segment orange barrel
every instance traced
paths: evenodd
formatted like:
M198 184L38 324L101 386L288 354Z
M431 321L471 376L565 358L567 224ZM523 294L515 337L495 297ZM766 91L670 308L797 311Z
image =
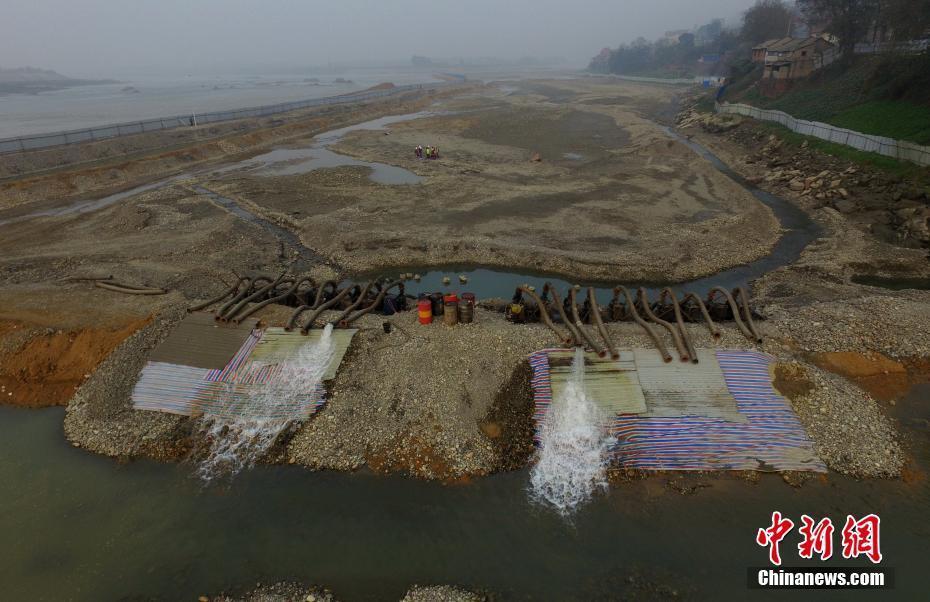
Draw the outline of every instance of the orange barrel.
M427 298L418 301L418 312L419 322L424 325L431 324L433 319L432 304L431 300Z
M448 326L455 326L458 322L458 302L446 302L444 305L444 323Z

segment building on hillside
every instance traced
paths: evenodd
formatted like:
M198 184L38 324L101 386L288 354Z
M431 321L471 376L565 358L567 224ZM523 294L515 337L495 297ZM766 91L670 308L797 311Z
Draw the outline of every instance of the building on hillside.
M768 96L775 96L787 90L794 81L808 77L816 71L834 62L838 56L837 46L822 37L812 37L808 38L785 38L770 40L752 49L752 61L763 65L763 74L758 86L761 92Z

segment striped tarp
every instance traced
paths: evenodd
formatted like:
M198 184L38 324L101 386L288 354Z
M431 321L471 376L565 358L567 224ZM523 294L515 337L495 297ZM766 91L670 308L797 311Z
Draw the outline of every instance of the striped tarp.
M720 351L716 353L726 384L746 422L734 422L708 416L657 416L624 414L615 416L611 429L618 441L614 449L614 459L619 466L647 470L741 470L782 471L791 470L825 472L827 468L814 452L812 443L787 401L773 389L769 368L774 360L771 356L753 351ZM535 403L534 419L538 430L552 402L552 393L549 381L548 349L532 354L529 359L534 372L532 383Z
M268 363L268 357L257 357L256 350L267 334L267 330L254 330L223 369L207 369L156 361L147 362L132 393L132 402L135 409L157 411L188 416L208 415L227 419L238 418L270 419L312 415L325 404L325 387L322 381L295 397L281 372L281 363ZM354 330L341 333L343 355ZM295 339L282 359L300 351ZM319 335L298 339L303 345L312 344L319 340ZM340 355L332 359L333 364L342 359Z
M312 415L325 404L325 386L320 383L300 397L284 402L284 396L275 396L273 389L269 391L268 379L248 378L246 382L209 380L204 369L158 362L149 362L145 366L132 394L132 402L135 409L157 411L187 416L207 415L229 419L236 418L270 419Z

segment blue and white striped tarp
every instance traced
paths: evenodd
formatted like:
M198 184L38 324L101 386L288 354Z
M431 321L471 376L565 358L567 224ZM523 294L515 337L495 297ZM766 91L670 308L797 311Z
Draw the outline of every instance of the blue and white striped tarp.
M826 472L826 467L814 452L813 445L789 403L774 390L769 369L775 359L768 355L752 351L720 351L716 353L728 389L736 400L739 412L746 417L747 422L732 422L718 418L695 416L666 416L616 415L610 428L618 440L613 452L616 463L623 467L647 470L714 470L807 471ZM529 361L534 371L533 381L535 408L534 418L538 430L552 402L552 395L549 378L548 349L530 355Z
M252 352L261 340L265 331L255 329L223 370L213 370L161 362L147 362L132 393L132 402L135 409L157 411L188 416L208 415L221 418L285 418L297 415L310 416L325 404L325 387L321 381L296 399L268 399L268 385L280 380L280 368L276 365L254 365L249 361Z

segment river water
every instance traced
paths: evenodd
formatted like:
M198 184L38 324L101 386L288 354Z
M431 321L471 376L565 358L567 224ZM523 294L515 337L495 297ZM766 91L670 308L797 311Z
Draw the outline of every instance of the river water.
M383 82L392 82L398 85L435 82L432 71L425 70L393 68L389 69L349 69L336 72L326 70L254 75L198 75L178 76L138 75L116 76L120 83L74 87L35 94L0 95L0 138L28 135L179 115L186 115L324 97L356 92Z
M6 600L192 599L203 593L281 579L297 579L325 584L347 601L398 599L411 583L455 583L499 591L505 600L573 600L616 599L632 593L646 579L705 600L746 600L746 567L765 565L766 551L753 543L756 529L766 526L775 508L797 521L803 512L815 517L829 516L841 526L846 514L880 514L884 565L896 570L896 589L881 599L924 600L926 551L930 545L930 489L926 481L857 481L832 474L794 489L772 474L751 485L732 476L678 478L686 487L698 487L694 495L681 495L666 486L667 477L656 477L615 486L578 511L571 521L530 501L528 470L496 475L457 486L367 474L312 473L298 467L259 466L225 485L203 488L188 466L139 461L124 465L68 446L62 432L63 409L26 410L0 407L0 505L0 580ZM894 409L916 444L918 469L928 469L930 386L922 384ZM874 593L824 592L818 600L869 599ZM800 565L790 535L781 549L787 565ZM768 599L793 600L797 592L769 592ZM834 557L825 566L862 565Z

